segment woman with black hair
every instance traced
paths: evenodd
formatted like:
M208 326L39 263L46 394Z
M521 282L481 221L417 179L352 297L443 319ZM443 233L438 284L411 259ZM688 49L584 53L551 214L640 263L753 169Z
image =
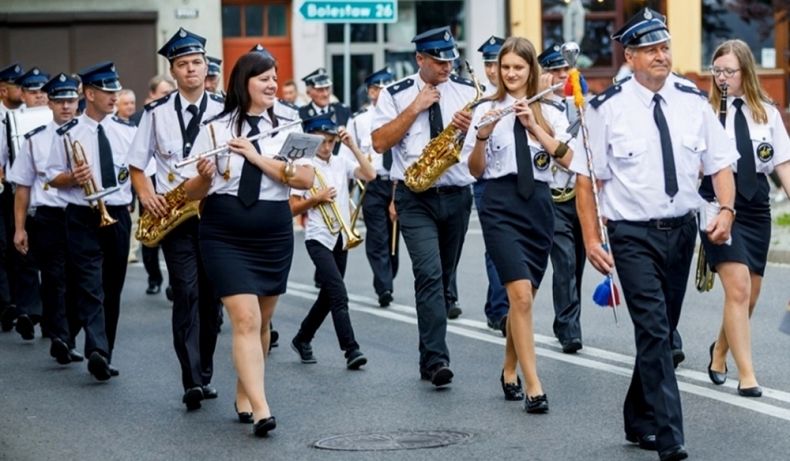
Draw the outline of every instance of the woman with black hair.
M196 139L192 152L199 153L227 143L233 155L203 159L192 165L186 188L189 199L204 199L199 230L200 247L206 270L230 316L233 332L233 359L238 376L235 406L240 422L254 422L254 435L264 436L276 426L264 393L264 358L269 348L270 335L269 326L278 297L285 291L293 253L293 236L291 216L288 200L291 188L306 189L312 185L314 174L308 160L301 164L290 163L277 156L288 133L283 132L250 143L247 138L288 121L280 112L282 106L276 105L277 79L275 62L270 55L252 52L241 57L232 70L224 110L214 119L207 122ZM300 130L299 124L283 131Z

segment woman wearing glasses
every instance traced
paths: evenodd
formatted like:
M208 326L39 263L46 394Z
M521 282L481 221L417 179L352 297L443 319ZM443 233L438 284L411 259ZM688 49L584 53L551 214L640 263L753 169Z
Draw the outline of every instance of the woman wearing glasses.
M733 167L737 192L734 210L722 208L721 212L731 212L736 215L732 228L732 242L728 245L711 245L703 228L700 233L709 266L719 274L725 293L723 320L717 339L710 347L709 377L714 384L722 385L727 379L726 353L731 352L738 369L739 379L738 394L745 397L760 397L762 392L756 378L752 362L750 320L760 292L771 235L771 217L767 176L775 169L786 192L790 191L790 140L779 112L762 89L757 78L754 58L747 44L740 40L730 40L719 46L713 54L711 104L715 112L726 106L726 116L722 116L725 129L734 142L741 157ZM704 200L711 201L715 198L710 176L705 176L699 190ZM726 86L726 101L721 100Z

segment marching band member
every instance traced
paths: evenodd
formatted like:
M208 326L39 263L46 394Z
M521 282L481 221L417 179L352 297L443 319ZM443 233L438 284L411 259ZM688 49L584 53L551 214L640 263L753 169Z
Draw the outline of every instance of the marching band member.
M719 275L725 294L722 323L716 340L710 347L709 377L714 384L723 384L726 379L726 357L729 350L737 363L739 379L738 394L745 397L759 397L763 394L756 379L752 362L750 320L760 293L771 237L770 188L766 177L775 169L786 192L790 189L790 141L780 113L762 89L757 77L754 58L747 44L740 40L728 40L715 49L712 59L712 90L709 104L718 112L722 103L726 105L725 128L730 139L734 139L741 158L734 164L736 191L731 245L713 245L705 231L700 233L708 264ZM705 176L698 192L707 201L715 200L713 184L710 176ZM722 85L727 87L726 101L722 101Z
M157 52L169 60L171 74L177 83L178 91L146 104L136 135L129 152L132 180L143 207L159 219L174 211L163 196L179 187L187 179L181 170L174 167L175 163L189 156L203 120L212 118L223 109L222 99L204 89L205 76L207 69L204 38L182 28ZM213 372L213 356L217 341L218 323L221 307L201 261L198 238L198 216L193 216L168 232L161 242L173 295L172 329L174 346L181 369L181 377L184 393L182 400L188 410L200 409L201 400L217 398L217 390L210 385ZM156 186L144 171L153 157L156 164Z
M410 255L415 279L415 291L419 333L420 377L438 387L451 383L453 376L446 339L448 303L446 293L460 256L471 210L472 195L469 186L474 180L465 165L455 165L443 173L434 186L423 192L414 193L403 184L405 169L418 159L424 147L451 122L464 133L469 128L470 114L461 110L475 95L473 84L452 74L452 64L458 57L458 50L448 26L424 32L414 37L419 72L389 86L380 95L374 111L372 126L372 143L375 151L384 152L392 148L393 158L391 177L395 182L395 202L401 231Z
M224 93L221 86L221 81L220 77L222 69L222 60L211 56L207 56L208 67L205 82L205 90L210 93L214 94L221 97L224 97Z
M192 177L185 185L189 200L205 198L199 226L200 251L207 273L229 314L232 323L234 364L238 374L235 404L240 422L254 422L254 434L262 437L277 426L264 393L264 357L269 345L269 325L279 295L285 292L293 251L293 233L288 199L290 187L305 189L313 184L313 168L307 165L296 165L276 158L286 137L285 132L252 143L246 138L279 125L285 120L275 109L277 78L274 59L265 53L251 52L240 57L231 73L224 109L218 117L205 125L195 141L193 152L205 152L218 145L227 145L234 154L228 156L201 160L186 173Z
M728 239L733 218L733 183L730 165L738 156L699 90L670 78L672 62L669 44L670 36L662 15L644 7L612 37L625 47L625 59L634 69L633 77L617 83L590 101L586 116L590 151L586 152L579 137L571 169L576 173L577 208L582 226L587 257L592 265L602 274L610 274L616 266L635 332L636 360L630 386L624 404L624 426L626 439L644 449L657 450L661 461L685 459L689 456L684 445L681 403L671 352L670 335L678 321L688 279L696 235L695 210L703 203L697 191L698 174L701 168L713 181L722 209L707 228L708 238L717 245ZM606 220L612 256L603 248L586 155L591 155L596 179L601 182L600 207L601 218Z
M479 105L473 117L473 125L485 115L494 115L500 110L512 105L516 110L497 121L467 134L461 157L468 157L468 167L473 176L487 180L480 217L485 243L507 292L510 308L507 320L507 335L501 384L506 400L523 400L524 395L515 365L520 365L526 381L525 410L529 413L546 413L549 408L547 398L537 374L532 313L534 298L547 267L554 229L552 201L549 185L552 179L549 167L552 159L566 166L573 155L566 143L568 122L564 114L538 102L529 105L521 100L538 93L540 72L534 47L526 38L512 37L505 41L498 55L499 74L497 92L489 98L492 103Z
M305 121L305 132L321 135L324 140L312 162L316 172L314 188L299 195L292 194L290 201L291 211L294 216L307 212L308 216L305 228L305 244L309 255L315 266L321 287L315 302L301 324L298 332L291 342L291 346L300 356L302 363L316 363L310 343L327 314L331 313L334 326L340 347L345 353L347 369L356 370L368 362L355 339L348 308L348 297L344 281L348 250L352 248L349 238L355 235L346 235L343 225L352 234L356 232L350 219L350 199L347 185L349 180L357 179L368 181L375 179L376 171L345 129L337 127L330 113ZM332 156L333 148L338 139L353 153L354 160L344 155ZM340 232L334 233L328 228L330 224L340 226ZM328 211L331 206L340 216ZM337 221L326 222L326 216Z
M319 68L306 76L302 79L305 83L307 93L311 101L298 109L299 117L303 120L319 115L327 113L333 113L335 117L335 123L340 127L346 127L351 115L350 109L344 104L340 102L331 102L332 90L332 81L324 68ZM340 143L336 143L333 154L337 155L339 151Z
M47 81L42 89L48 96L48 104L53 113L53 120L26 133L18 158L9 172L8 179L16 185L15 200L15 229L14 243L17 251L22 255L30 258L41 273L42 326L51 338L50 355L61 364L68 364L73 360L69 350L74 349L74 333L70 329L68 319L73 317L73 313L66 311L75 307L66 303L66 287L65 256L67 245L65 219L66 202L59 194L57 189L49 186L46 180L45 169L56 130L74 118L77 105L77 81L62 73ZM33 338L33 325L28 316L23 314L17 320L17 331L27 331L29 340Z
M105 381L120 373L111 365L120 311L121 293L124 285L129 250L131 222L128 207L132 198L127 161L127 154L135 133L135 126L112 115L121 84L113 62L105 61L80 71L86 103L86 112L57 129L45 169L50 185L60 189L58 193L68 204L66 208L66 225L68 240L66 263L68 277L67 292L72 291L77 307L80 325L85 330L85 354L88 358L88 370L97 380ZM104 208L100 201L97 211L86 198L86 190L94 189L98 191L113 188L118 190L103 197ZM85 164L75 164L74 150L79 151L78 143L85 151ZM96 187L82 187L93 182Z
M489 328L500 330L503 336L507 336L507 316L509 308L507 293L500 279L487 248L484 256L488 281L489 282L484 310ZM489 82L490 86L486 96L490 96L496 93L499 76L499 71L497 59L500 50L505 39L492 35L478 50L482 55L485 68L485 74ZM473 187L475 206L479 215L484 206L482 198L485 192L486 182L485 178L478 178Z
M379 156L373 149L371 143L371 124L374 108L382 90L395 79L389 68L383 68L366 77L367 92L371 106L356 113L348 125L348 133L354 142L370 159L376 171L376 177L365 184L366 191L362 204L366 229L365 244L366 255L373 274L373 284L380 307L387 307L392 302L394 287L393 282L398 270L398 252L396 247L395 254L391 254L391 243L394 238L392 221L389 214L389 206L392 201L392 182L389 177L392 164L392 153L390 149ZM345 143L340 149L340 154L352 159L353 155Z
M555 220L552 249L550 255L553 270L552 275L552 293L555 316L553 324L553 330L562 347L563 353L576 353L582 346L581 321L580 323L582 277L586 258L580 224L577 214L575 197L563 197L571 192L575 185L575 176L561 165L551 164L552 180L550 184L552 191ZM560 45L555 45L548 48L537 57L549 85L565 82L568 77L569 65L560 52ZM567 104L561 87L553 94L546 97L546 102L565 115L570 123L574 122L577 115L574 107Z

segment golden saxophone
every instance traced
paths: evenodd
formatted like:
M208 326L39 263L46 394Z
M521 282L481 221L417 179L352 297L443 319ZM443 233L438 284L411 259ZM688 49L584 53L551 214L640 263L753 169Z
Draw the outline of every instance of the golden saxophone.
M98 209L100 216L100 222L99 227L105 227L113 224L118 221L111 217L102 198L103 197L119 190L119 187L108 188L103 190L99 189L92 174L91 179L87 182L81 185L86 199L94 206ZM84 165L88 165L87 158L83 147L79 141L72 141L71 137L67 132L64 137L64 145L66 150L70 155L74 167L78 167Z
M164 194L164 198L167 203L167 214L161 218L157 217L148 210L143 210L139 219L135 238L147 247L156 247L165 236L183 222L199 214L199 200L188 200L185 188L185 180L174 189ZM152 111L152 128L157 153L162 152L158 142L155 115ZM210 123L208 127L213 145L216 146L213 127Z
M432 186L446 170L460 161L461 148L464 142L465 134L451 123L424 148L420 157L406 169L404 176L404 182L409 189L415 192L423 192ZM465 105L462 111L469 112L482 96L482 89L467 60L466 66L474 85L476 93L474 99Z
M348 250L360 245L363 241L354 227L346 224L336 202L333 201L328 203L321 203L317 207L331 235L336 235L341 232L345 234L346 238L346 244L343 250ZM310 193L314 196L327 187L324 177L316 167L315 172L315 176L320 186L310 188Z

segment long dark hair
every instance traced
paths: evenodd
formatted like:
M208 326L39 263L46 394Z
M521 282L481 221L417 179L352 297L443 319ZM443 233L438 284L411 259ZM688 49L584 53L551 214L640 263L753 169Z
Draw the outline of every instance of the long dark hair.
M246 115L251 105L251 100L248 90L248 81L252 78L261 74L273 68L276 70L276 63L273 57L259 52L254 51L241 56L232 69L229 80L228 91L225 100L224 108L219 117L231 114L231 121L235 126L235 131L237 136L241 136L241 129Z

